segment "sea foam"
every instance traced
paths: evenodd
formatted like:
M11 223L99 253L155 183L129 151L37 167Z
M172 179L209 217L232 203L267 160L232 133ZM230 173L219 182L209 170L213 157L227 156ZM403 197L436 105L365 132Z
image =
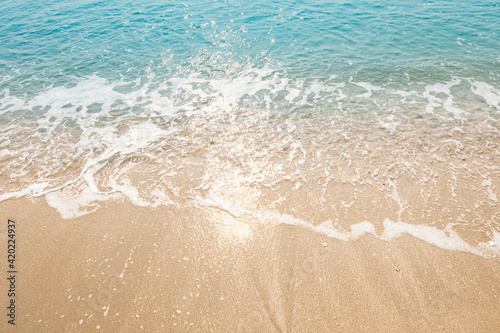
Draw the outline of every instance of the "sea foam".
M246 216L252 217L265 224L272 225L286 224L308 229L342 241L352 241L369 234L374 236L381 240L387 241L391 241L404 235L408 235L420 240L428 243L445 250L449 250L466 252L487 258L500 256L500 249L497 245L499 241L500 233L492 229L493 237L491 241L486 243L482 242L475 246L470 245L459 236L452 228L452 224L447 225L444 230L435 227L424 225L416 225L403 222L395 222L387 218L384 219L383 224L384 228L381 234L377 234L375 227L370 221L364 221L350 225L350 231L338 227L333 225L331 219L316 225L288 214L280 214L275 212L245 209L223 199L211 195L205 199L198 198L197 204L203 207L214 207L227 212L236 219L244 218Z

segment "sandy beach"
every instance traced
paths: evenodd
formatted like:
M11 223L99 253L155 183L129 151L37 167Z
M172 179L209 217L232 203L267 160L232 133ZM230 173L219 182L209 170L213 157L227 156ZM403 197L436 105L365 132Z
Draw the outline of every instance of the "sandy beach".
M0 17L0 253L0 333L135 332L401 332L500 333L500 3L476 0L450 1L201 1L27 1L3 1Z
M407 235L388 241L367 234L356 240L342 241L302 227L283 224L267 225L248 217L236 217L212 207L170 208L139 208L125 202L106 202L98 211L75 219L65 220L42 199L21 198L0 203L1 220L14 219L17 225L17 315L15 328L2 320L2 332L138 332L172 332L177 331L224 332L494 332L500 325L500 258L486 258L466 252L445 250ZM8 304L6 293L2 293L2 304ZM2 291L8 288L6 280L2 279ZM2 222L2 235L6 235L6 224Z

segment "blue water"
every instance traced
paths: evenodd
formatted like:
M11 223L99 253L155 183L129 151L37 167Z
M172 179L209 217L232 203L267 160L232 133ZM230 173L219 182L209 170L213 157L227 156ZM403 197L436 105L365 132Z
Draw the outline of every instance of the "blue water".
M422 173L421 190L431 174L446 174L451 185L460 175L455 166L465 160L486 177L498 162L500 91L500 3L489 1L309 1L305 3L290 1L89 1L69 2L52 0L44 1L2 1L0 25L0 201L25 195L43 196L67 218L84 214L91 203L124 194L137 205L158 205L206 196L206 192L229 187L253 194L247 187L261 190L289 180L297 190L304 184L327 188L333 182L378 184L394 207L404 207L405 199L386 186L389 178L395 189L401 181L398 175ZM451 164L438 166L429 161L435 158ZM492 155L474 159L475 151ZM495 193L485 192L486 200L496 199ZM353 199L347 196L340 201L348 203ZM490 176L494 188L496 171Z
M132 80L144 76L147 70L159 79L194 73L200 77L233 77L244 67L261 68L267 66L293 77L328 77L332 75L372 82L404 82L407 73L411 80L431 82L448 79L454 75L498 82L500 63L500 10L498 2L484 1L386 1L309 1L305 4L288 1L172 1L167 4L162 1L83 1L72 3L60 1L37 2L33 1L11 2L4 1L0 18L0 75L3 81L0 90L8 89L15 94L33 94L48 86L71 85L78 78L95 75L112 81L124 77Z

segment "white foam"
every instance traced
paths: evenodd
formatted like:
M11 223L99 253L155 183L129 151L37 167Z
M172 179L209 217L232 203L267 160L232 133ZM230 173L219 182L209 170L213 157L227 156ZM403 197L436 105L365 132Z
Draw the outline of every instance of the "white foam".
M26 188L22 190L8 193L3 193L5 194L0 195L0 202L10 199L20 198L27 195L32 195L35 197L40 196L42 192L43 193L44 193L44 189L49 186L49 183L41 183L37 184L32 184L30 185Z
M480 252L475 249L463 240L460 237L456 232L452 230L450 226L447 226L446 230L441 230L430 226L409 224L402 222L394 222L386 218L383 223L384 225L384 230L380 238L386 240L391 240L399 237L404 234L407 234L446 250L458 250L481 255Z
M208 198L202 199L198 198L197 203L206 206L216 207L225 211L236 218L248 215L253 217L267 224L275 225L278 224L285 224L292 225L309 229L322 233L330 237L345 241L358 238L366 233L370 233L375 234L375 229L371 223L367 222L363 222L351 226L351 231L341 231L333 227L332 222L328 220L316 226L308 222L288 214L282 214L266 211L253 211L236 206L229 202L216 197L212 194Z
M492 186L492 181L490 177L488 177L488 179L483 180L482 185L483 187L487 187L488 195L489 199L495 202L496 203L498 203L498 200L496 194L493 192L492 187L494 188L493 184Z
M385 119L387 120L385 122L383 119L379 119L378 121L380 125L388 130L389 130L390 134L392 135L396 132L397 128L400 124L400 123L394 120L394 116L392 115L391 115Z
M393 188L392 192L388 194L398 205L400 209L399 208L398 214L398 218L400 222L402 214L405 210L405 203L401 198L399 195L397 186L389 177L388 181L389 185Z
M500 232L498 232L494 230L493 233L493 244L490 244L493 246L500 249Z
M375 86L368 82L350 82L347 88L357 85L368 91L358 96L344 95L345 82L337 82L335 77L307 80L291 79L268 68L254 69L243 70L237 77L225 79L205 79L193 74L186 77L173 77L161 82L136 80L132 82L110 82L95 75L81 80L71 87L50 87L32 98L12 97L7 89L3 91L1 112L10 111L14 113L33 109L40 130L14 121L3 128L6 137L0 151L1 160L12 158L17 165L9 165L11 175L22 184L26 175L33 177L36 171L37 184L23 185L0 196L1 201L26 195L41 196L62 190L64 194L50 196L51 206L57 206L56 198L70 202L69 195L76 196L70 207L60 208L66 217L86 211L85 204L120 193L139 206L154 206L173 203L167 195L151 184L152 191L147 197L127 179L127 163L119 164L129 157L152 157L153 162L169 163L164 154L158 158L151 152L166 142L173 142L182 147L202 146L202 141L212 134L229 133L220 137L229 151L211 155L210 168L205 168L201 185L193 189L196 194L199 189L210 189L214 181L235 169L234 165L222 162L225 158L238 162L237 170L247 178L239 178L242 183L274 183L284 178L297 180L295 184L306 184L308 179L296 165L320 165L322 161L308 145L308 140L317 141L320 147L323 136L315 137L313 131L305 132L301 126L310 120L297 122L288 119L278 124L283 126L281 134L288 132L286 137L273 136L275 123L259 118L260 106L252 109L251 118L255 117L255 131L241 134L237 123L239 114L233 112L250 98L252 106L261 102L266 111L283 106L326 103L335 112L342 112L342 101L348 97L351 103L353 96L373 99L372 92L377 91L418 99L426 98L429 102L426 108L431 113L441 106L459 119L465 115L454 103L450 88L460 83L461 79L454 79L449 82L426 86L422 96L422 85L415 91L404 92ZM394 135L405 124L394 110L394 106L384 99L384 114L377 120ZM471 80L472 91L485 97L490 105L497 107L500 95L492 86ZM171 116L180 110L194 116L180 125L171 125L168 131L163 129ZM389 180L391 198L400 206L398 214L400 222L406 203L399 195L395 184ZM214 130L206 114L224 119L231 112L229 119ZM281 163L269 162L276 151L283 151L283 147L290 147ZM12 145L18 132L29 132L29 140ZM490 200L497 202L494 186L486 186ZM358 140L350 131L338 131L348 140ZM76 186L82 193L64 192L65 187ZM100 185L112 189L105 193L99 191ZM317 131L328 134L329 124ZM183 160L185 150L174 149ZM183 161L175 164L178 171L185 165ZM65 183L54 181L61 173ZM291 165L295 168L287 174L283 171ZM74 167L69 177L64 171ZM335 125L336 113L329 123ZM225 177L237 185L234 177ZM105 179L106 184L98 184L99 179ZM151 183L163 181L158 177ZM76 210L77 202L83 206ZM77 186L81 181L86 186ZM234 145L226 144L235 141Z
M456 107L453 101L454 98L451 92L450 88L459 84L460 84L461 80L457 78L453 78L451 81L444 83L439 83L431 85L427 85L423 93L423 97L428 99L428 103L426 106L426 111L429 113L434 114L435 109L441 106L447 111L453 114L454 118L464 120L466 115L468 115L468 113ZM443 94L447 95L446 100L445 98L444 103L441 98L437 97L436 94Z
M308 225L308 228L315 231L326 235L330 237L345 241L353 240L357 239L366 234L376 235L375 228L372 223L366 221L355 224L350 226L351 231L343 231L339 230L333 226L331 220L327 220L327 221L315 226L311 224Z
M121 136L110 133L102 141L108 141L108 147L102 154L87 162L83 167L79 176L57 187L50 187L49 183L32 184L23 190L7 193L0 196L0 202L12 198L19 198L26 195L31 195L35 197L46 196L48 204L59 212L63 218L68 219L78 217L96 210L98 206L95 202L117 197L117 193L121 192L130 198L134 204L145 206L149 204L138 198L137 190L130 186L116 184L112 179L110 185L115 185L112 191L106 192L102 192L98 189L93 176L100 170L108 164L108 160L114 156L127 156L141 150L160 138L168 137L170 133L159 129L154 125L147 122L143 122L133 127L127 132ZM155 192L156 197L159 198L158 204L168 204L171 202L163 195ZM73 189L67 190L72 185Z
M73 219L93 212L100 207L100 203L110 199L110 198L117 199L120 197L117 193L106 194L102 193L97 193L93 191L87 185L81 190L76 191L66 187L60 190L51 192L46 194L45 198L49 206L53 208L65 219Z
M384 88L376 86L368 82L351 82L367 90L367 92L363 94L359 95L359 97L362 97L370 99L373 93L373 91L385 90Z
M4 95L3 96L0 101L0 114L1 114L5 113L14 109L14 110L21 109L24 104L24 99L19 98L10 94L10 90L8 89L4 89L0 94L0 95Z
M286 224L306 228L311 230L342 241L348 241L357 239L367 234L372 235L382 240L389 241L396 239L404 235L409 235L445 250L462 251L485 257L495 257L500 255L500 247L482 244L480 244L476 247L472 246L463 240L452 228L451 223L443 230L431 226L410 224L403 222L395 222L386 218L383 223L384 229L381 235L378 235L374 226L371 222L365 221L350 226L350 231L343 230L333 225L331 220L327 220L318 225L314 225L308 222L287 214L281 214L267 211L249 210L237 206L228 201L218 198L212 193L205 199L197 198L196 204L203 206L215 207L225 211L237 219L246 216L250 216L264 223L273 225L282 224ZM493 231L495 245L500 243L500 233Z
M500 109L500 91L494 88L490 85L481 81L469 80L471 87L472 92L477 95L482 97L488 105L497 109Z

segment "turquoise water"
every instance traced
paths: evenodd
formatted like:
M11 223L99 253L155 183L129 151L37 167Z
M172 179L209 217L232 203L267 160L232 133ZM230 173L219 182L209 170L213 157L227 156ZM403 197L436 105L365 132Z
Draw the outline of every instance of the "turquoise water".
M119 2L85 1L69 4L61 1L33 2L4 2L0 18L1 90L7 89L16 96L33 95L48 87L71 86L79 79L94 75L111 81L153 77L158 81L177 76L195 75L200 78L233 78L246 68L271 68L282 75L295 79L336 75L347 81L351 76L358 81L405 84L409 81L435 82L457 76L498 82L500 38L500 10L498 2L482 1L385 1L309 1L305 4L288 1L205 1L173 2L147 1Z
M493 208L498 202L500 139L500 6L496 1L309 1L302 3L287 1L169 1L83 1L71 3L50 0L45 2L25 1L3 1L0 22L0 201L23 196L43 197L65 218L77 217L96 210L104 200L125 198L140 206L196 204L214 206L257 216L294 216L314 225L322 223L347 226L369 221L376 225L387 217L399 223L405 222L442 228L451 223L483 232L489 240L500 231L498 212ZM450 212L468 212L452 222Z

